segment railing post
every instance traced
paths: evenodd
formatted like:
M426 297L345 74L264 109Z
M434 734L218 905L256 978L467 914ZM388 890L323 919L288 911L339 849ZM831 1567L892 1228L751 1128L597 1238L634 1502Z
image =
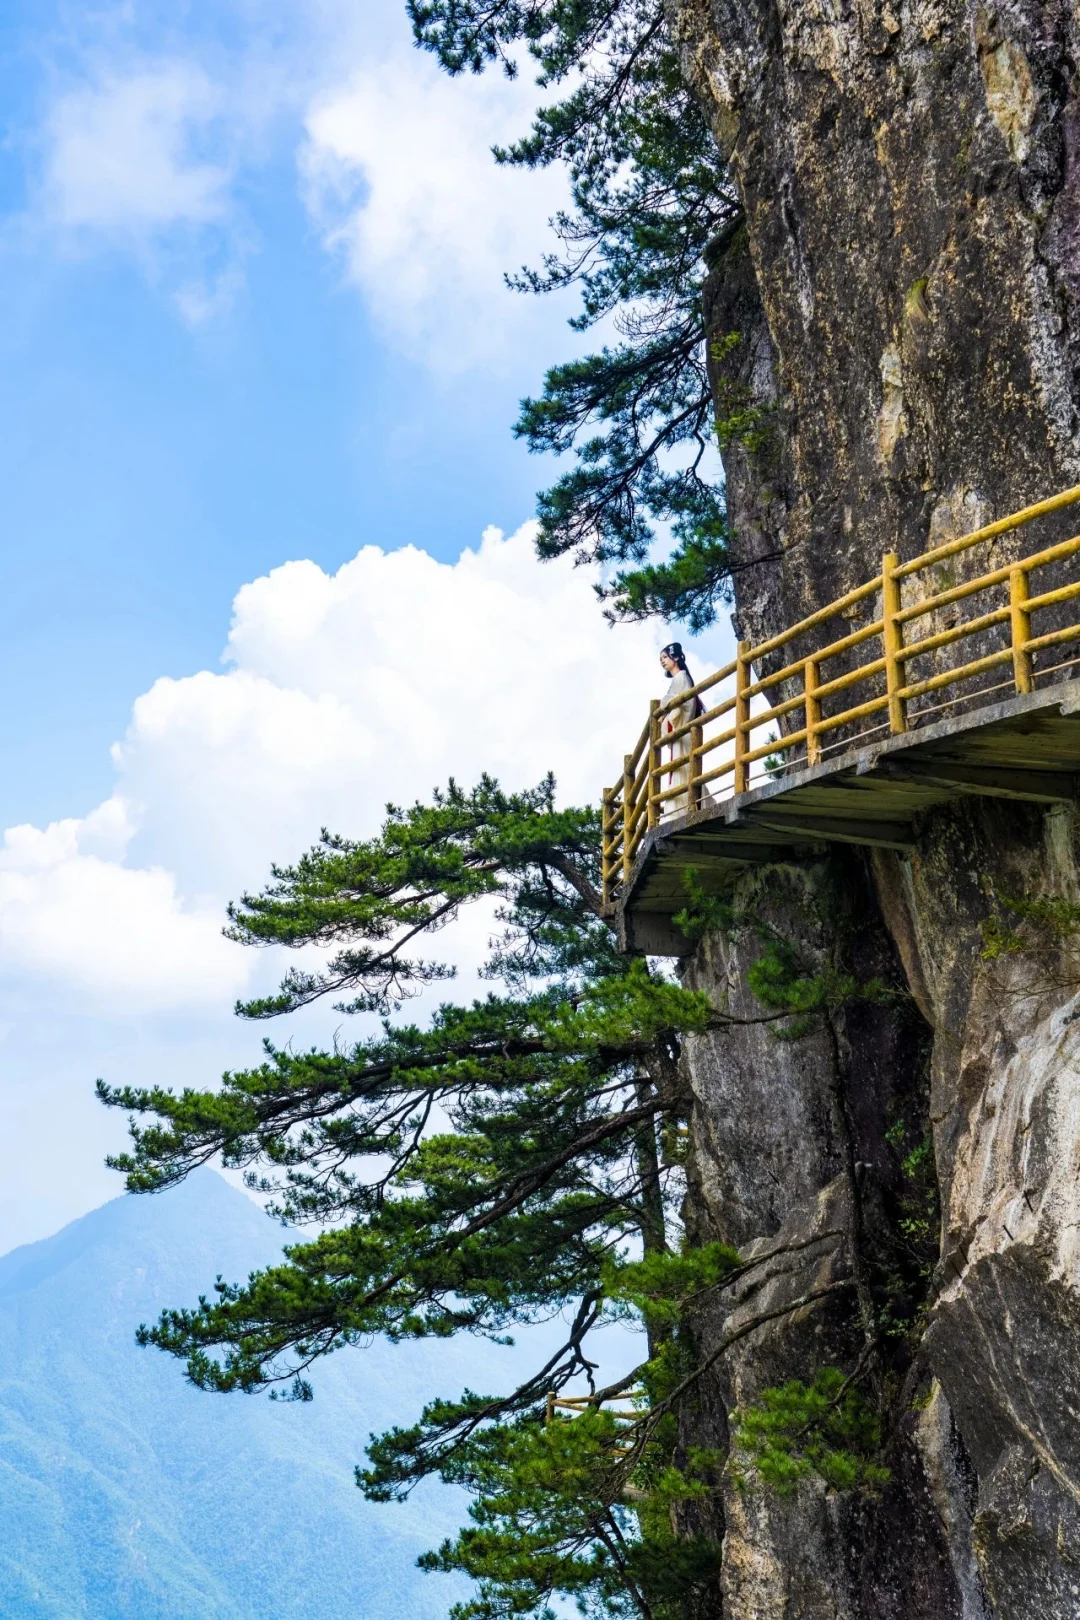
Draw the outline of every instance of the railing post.
M628 754L624 756L623 784L622 788L623 802L622 824L623 828L622 849L622 881L625 886L629 881L631 862L633 799L633 771L631 767L632 755Z
M746 691L751 683L751 668L749 659L750 643L742 640L737 647L735 725L734 793L738 795L746 791L748 783L748 767L744 756L750 751L750 740L748 728L750 716L750 706Z
M613 805L616 788L606 788L602 796L601 835L601 893L602 907L606 910L612 902L612 879L614 863L609 848L615 827L615 817L613 813Z
M806 660L804 667L804 693L807 762L809 767L820 763L822 752L821 740L818 728L822 719L822 704L816 693L820 684L818 660L812 657Z
M647 794L647 826L651 829L658 825L660 818L660 806L656 797L661 790L661 776L662 752L659 714L660 700L654 699L650 701L648 771L646 786Z
M690 751L689 756L689 772L688 807L691 812L696 812L700 809L702 796L701 778L703 765L703 758L700 752L703 746L703 726L698 722L692 726L689 736Z
M900 654L903 647L903 631L897 617L901 607L900 581L895 576L900 561L898 555L890 552L884 555L882 563L882 610L884 655L890 731L895 734L907 732L906 702L897 695L905 684L905 664Z
M1010 618L1014 681L1017 693L1031 693L1034 689L1034 680L1032 656L1026 647L1031 635L1031 617L1026 608L1030 593L1028 574L1023 567L1014 567L1010 572Z

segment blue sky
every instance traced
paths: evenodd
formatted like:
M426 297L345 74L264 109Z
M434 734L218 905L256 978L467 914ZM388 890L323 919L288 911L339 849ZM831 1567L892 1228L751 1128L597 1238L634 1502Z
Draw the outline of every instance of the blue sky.
M508 345L493 363L432 369L416 346L389 339L336 254L328 253L298 184L297 158L306 108L320 92L349 82L339 51L353 42L347 11L297 5L99 8L34 2L6 6L0 28L4 73L0 278L5 311L0 372L0 495L5 541L6 631L0 652L6 684L28 700L4 706L2 815L46 819L69 812L73 787L96 795L107 787L108 747L123 726L132 695L163 672L180 674L219 655L222 606L241 583L298 551L333 569L370 536L391 544L415 540L438 557L454 557L490 521L512 528L529 512L537 468L507 432L518 397L536 383L551 341L566 348L561 312L531 323L527 345ZM139 190L112 219L98 198L50 197L57 107L187 64L221 76L225 101L256 58L270 54L269 78L299 61L294 83L274 87L271 106L249 114L263 126L255 134L181 119L176 166L219 161L230 173L225 211L202 222L138 216ZM398 0L370 0L351 9L375 25L349 68L408 53L408 30ZM175 302L181 289L231 272L236 280L220 311L198 322L183 317Z
M93 1078L201 1083L257 1052L256 1033L230 1019L231 1002L282 968L220 939L224 901L308 844L325 821L354 833L373 830L385 799L423 793L453 770L467 780L486 767L519 784L555 766L569 796L594 796L613 774L657 680L658 627L606 630L583 572L534 562L528 525L535 491L551 474L510 437L517 401L580 342L564 325L573 305L523 300L503 289L501 272L540 255L562 178L497 171L488 149L525 125L533 92L496 78L450 82L412 48L400 0L224 0L212 6L10 0L0 16L3 134L0 150L0 505L4 590L0 891L0 1249L42 1235L117 1190L100 1159L123 1129L91 1100ZM487 921L473 918L451 945L467 975L482 950ZM724 656L726 631L702 646L701 659Z

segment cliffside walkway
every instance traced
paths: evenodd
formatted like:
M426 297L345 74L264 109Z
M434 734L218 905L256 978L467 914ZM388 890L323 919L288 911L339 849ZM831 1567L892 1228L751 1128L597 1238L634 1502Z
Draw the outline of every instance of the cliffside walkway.
M686 873L692 868L701 887L718 888L740 865L813 857L835 841L902 850L914 848L916 815L933 806L970 793L1049 804L1074 798L1080 773L1080 678L1080 621L1080 537L1065 538L1017 557L1041 524L1058 526L1080 500L1080 486L905 561L889 552L877 576L757 647L740 642L735 660L692 688L707 706L698 719L667 732L667 713L688 701L656 702L617 783L603 795L603 892L627 950L668 955L684 955L689 943L672 919L687 904ZM830 627L868 618L830 641Z

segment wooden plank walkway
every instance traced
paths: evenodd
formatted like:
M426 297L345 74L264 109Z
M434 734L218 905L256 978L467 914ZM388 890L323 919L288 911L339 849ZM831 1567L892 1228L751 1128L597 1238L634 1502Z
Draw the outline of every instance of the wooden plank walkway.
M1074 799L1080 787L1080 680L1069 680L851 750L824 762L780 775L751 790L662 822L645 833L614 910L624 951L680 957L691 947L671 918L686 905L685 872L693 867L703 889L717 891L745 865L812 858L837 843L910 851L916 848L919 816L932 808L972 794L1047 805Z

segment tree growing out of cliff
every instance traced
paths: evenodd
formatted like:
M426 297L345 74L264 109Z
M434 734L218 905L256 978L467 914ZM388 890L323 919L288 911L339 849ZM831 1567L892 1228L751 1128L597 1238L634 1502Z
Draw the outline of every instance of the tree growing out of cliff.
M589 355L550 367L540 397L524 400L514 432L535 452L574 453L575 465L538 497L539 555L547 559L565 554L617 566L603 592L616 616L675 618L699 630L711 621L728 576L727 530L716 438L751 430L736 400L718 424L708 373L701 290L709 259L740 226L740 206L699 107L683 83L658 0L416 0L408 4L416 39L452 74L495 66L514 76L530 60L542 89L565 86L564 98L542 108L525 138L494 153L499 163L532 168L562 163L570 180L571 206L552 221L559 246L541 265L510 278L512 286L536 294L576 284L582 292L581 312L570 324L579 331L612 322L618 340ZM660 525L674 536L675 547L665 562L648 561Z
M462 1392L433 1399L413 1425L374 1438L358 1482L374 1500L398 1499L433 1474L472 1493L471 1525L423 1562L473 1577L476 1595L454 1611L463 1620L528 1614L547 1620L560 1593L594 1615L700 1620L719 1615L717 1495L724 1458L685 1438L702 1379L736 1340L764 1323L750 1311L726 1325L724 1290L784 1246L746 1260L720 1243L688 1244L680 1220L688 1097L681 1047L687 1038L734 1022L722 1007L617 952L599 897L600 823L595 811L556 808L553 783L512 795L487 780L389 814L378 836L357 842L332 835L231 910L231 936L248 945L326 951L325 966L290 971L277 993L238 1008L247 1019L268 1020L329 997L342 1012L381 1020L358 1040L304 1053L266 1042L262 1061L213 1089L99 1088L103 1102L132 1114L132 1150L113 1161L135 1193L163 1190L209 1159L242 1169L286 1223L320 1230L289 1245L280 1264L162 1316L140 1338L182 1358L198 1387L309 1397L308 1371L321 1356L380 1334L393 1341L471 1333L496 1339L535 1321L562 1321L561 1343L509 1393ZM576 453L576 464L540 497L540 552L615 565L605 592L613 615L660 614L706 625L729 576L724 504L708 455L716 437L755 431L737 407L718 425L706 363L701 287L708 259L741 227L738 207L701 115L681 84L659 4L634 0L412 0L415 35L453 73L533 57L543 83L569 89L499 161L527 166L566 163L574 209L555 220L561 250L517 280L526 291L581 286L581 331L613 317L618 342L549 371L541 398L524 401L517 430L533 449ZM813 1472L840 1488L882 1481L879 1425L854 1386L867 1356L852 1375L823 1369L812 1385L786 1384L735 1430L745 1466L782 1481ZM762 1020L795 1039L853 997L878 994L836 969L807 968L781 939L767 940L754 966ZM466 905L495 905L499 924L485 970L493 992L469 1005L444 1004L423 1028L399 1016L403 1001L454 976L431 942ZM598 1361L595 1332L614 1317L637 1321L645 1339L640 1365L614 1380ZM868 1287L858 1274L824 1282L772 1311L785 1315ZM722 1327L704 1356L687 1317L705 1302ZM677 548L665 563L648 561L658 525L671 524ZM548 1401L570 1390L588 1396L587 1410L571 1421ZM689 940L697 927L693 893L684 914ZM868 1351L876 1331L861 1300Z
M561 1342L508 1393L462 1392L432 1400L415 1425L376 1438L359 1481L376 1500L399 1498L430 1474L468 1487L474 1495L473 1524L427 1560L432 1567L464 1570L480 1583L463 1616L542 1615L558 1591L591 1603L595 1613L672 1620L711 1614L719 1546L707 1533L688 1531L686 1517L714 1499L719 1458L681 1443L679 1423L705 1369L683 1324L686 1302L714 1298L743 1271L739 1255L719 1244L687 1245L679 1222L687 1097L680 1049L687 1036L733 1022L705 997L617 954L598 896L600 825L595 811L556 808L552 782L511 795L486 778L469 793L452 784L429 803L390 811L379 834L361 842L331 836L231 909L231 935L248 946L322 947L325 967L288 972L277 994L240 1006L241 1015L260 1022L329 997L341 1011L382 1019L358 1041L301 1053L266 1042L263 1061L211 1090L98 1086L103 1101L132 1115L132 1150L113 1161L134 1193L163 1190L212 1158L241 1169L287 1223L317 1225L317 1236L291 1243L280 1263L239 1283L222 1281L193 1307L169 1309L140 1338L184 1358L192 1382L214 1392L270 1390L305 1399L308 1369L323 1355L381 1334L393 1342L467 1332L499 1340L512 1328L553 1318L565 1324ZM406 996L452 978L448 963L425 952L466 905L487 901L498 913L487 969L492 993L468 1005L444 1004L424 1029L394 1013ZM645 1328L642 1361L623 1378L606 1378L593 1347L597 1327L628 1315ZM594 1397L581 1419L548 1421L547 1396L572 1388ZM785 1021L786 1007L760 1016Z
M115 1161L134 1191L159 1191L212 1157L245 1169L286 1221L319 1223L319 1236L290 1245L281 1264L185 1309L170 1310L141 1337L185 1358L193 1382L212 1391L276 1389L304 1398L310 1364L333 1349L381 1334L394 1341L469 1332L498 1339L512 1326L564 1316L564 1341L507 1396L467 1392L432 1402L414 1427L378 1439L362 1483L377 1498L399 1497L430 1473L471 1486L478 1498L475 1525L434 1560L479 1577L481 1597L462 1614L539 1613L553 1592L590 1593L612 1613L681 1614L710 1555L666 1532L670 1557L646 1559L636 1519L631 1527L610 1418L599 1407L583 1423L545 1425L547 1396L574 1381L599 1389L589 1335L610 1313L626 1254L667 1255L677 1243L675 1136L685 1108L678 1068L679 1040L715 1018L706 1000L619 958L599 912L597 815L556 808L550 780L531 792L507 795L486 778L470 793L452 785L429 804L390 812L378 837L357 843L332 836L231 910L231 934L248 945L324 946L330 953L324 970L289 972L278 993L238 1009L258 1021L331 997L344 1012L380 1015L382 1026L353 1044L299 1053L267 1043L262 1063L207 1091L99 1087L103 1100L135 1115L133 1150ZM408 994L452 977L449 965L424 954L426 944L469 903L494 902L501 918L487 967L493 993L469 1006L444 1005L425 1029L390 1015ZM654 1434L634 1465L639 1484L651 1470L660 1485L666 1465ZM662 1511L645 1541L664 1533ZM617 1387L640 1384L641 1368Z

